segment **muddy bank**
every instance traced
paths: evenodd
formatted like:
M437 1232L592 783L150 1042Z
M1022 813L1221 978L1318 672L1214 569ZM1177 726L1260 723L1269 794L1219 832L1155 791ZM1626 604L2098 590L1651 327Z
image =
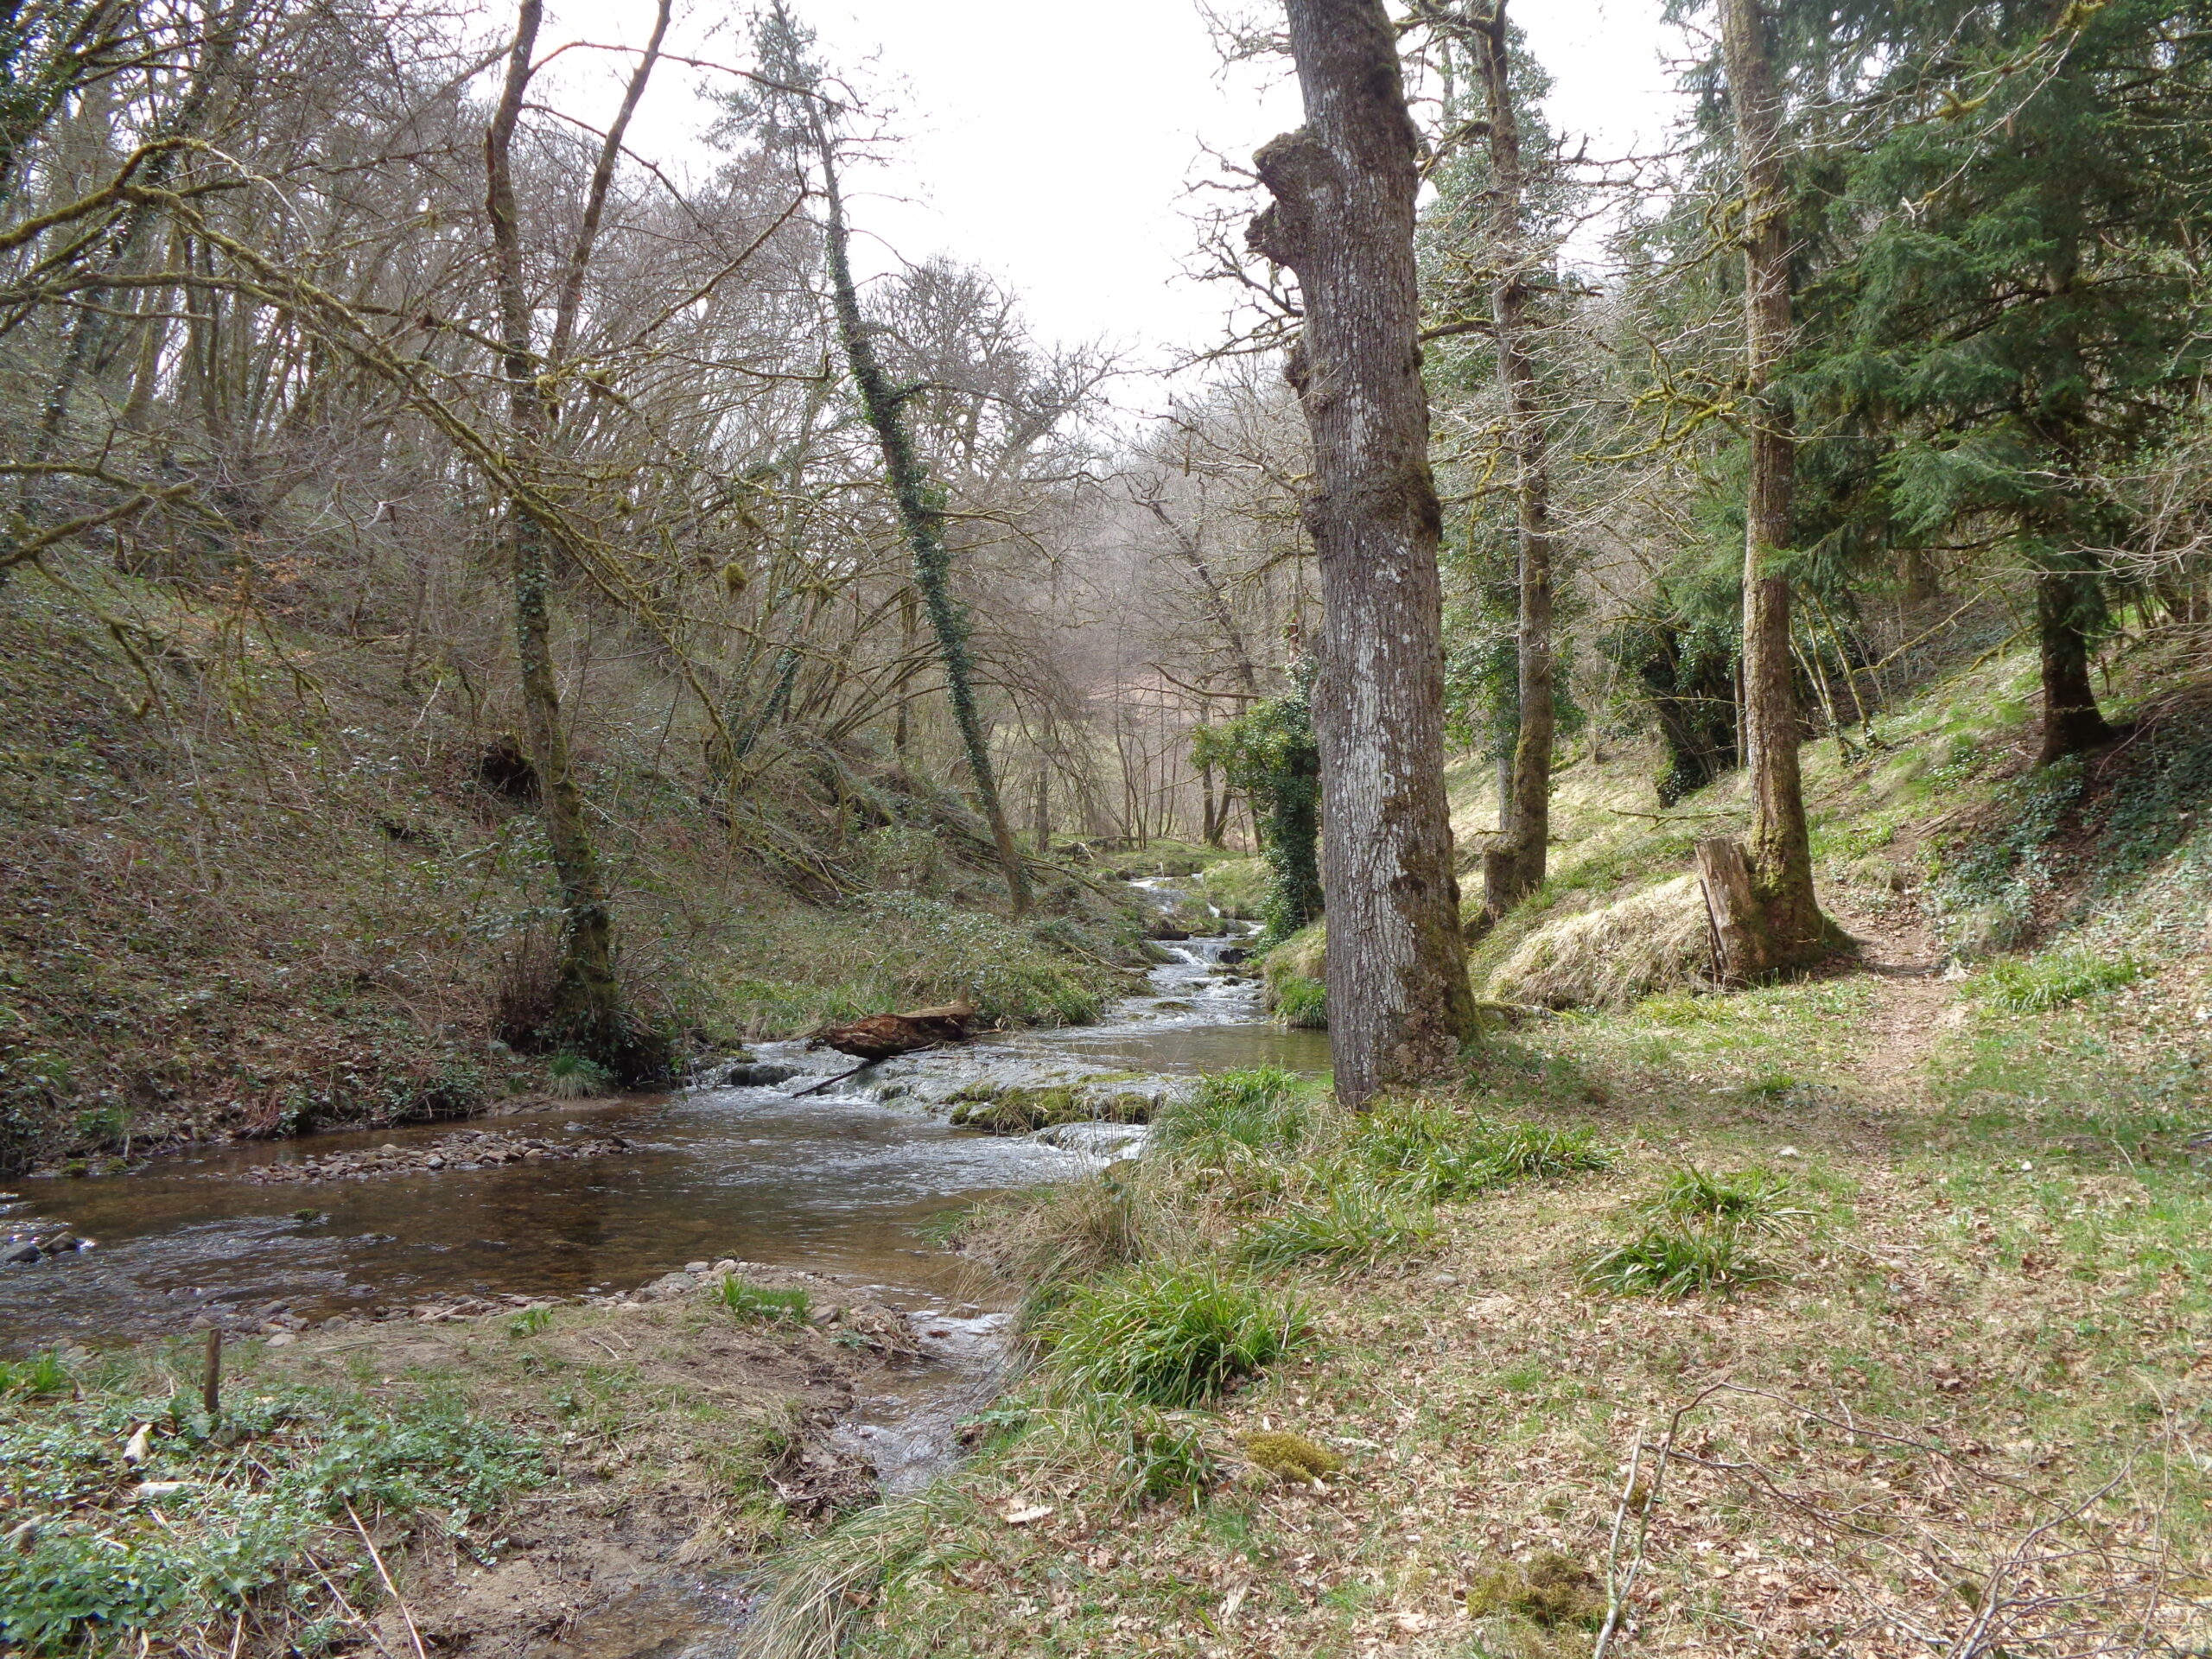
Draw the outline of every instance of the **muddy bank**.
M351 1617L307 1574L300 1607L268 1605L250 1620L245 1651L283 1652L292 1618L336 1617L354 1641L391 1654L412 1652L410 1618L428 1649L518 1659L549 1655L608 1659L679 1651L689 1635L728 1629L745 1614L741 1575L760 1554L880 1496L879 1471L865 1437L880 1420L972 1382L971 1374L945 1362L953 1326L978 1322L943 1306L900 1307L828 1275L787 1272L724 1258L595 1301L495 1308L435 1304L370 1323L340 1321L232 1350L226 1387L238 1398L304 1387L377 1402L444 1398L478 1422L506 1427L533 1448L539 1478L468 1530L445 1534L435 1524L383 1531L377 1542L398 1594ZM158 1460L167 1430L156 1427L150 1455Z

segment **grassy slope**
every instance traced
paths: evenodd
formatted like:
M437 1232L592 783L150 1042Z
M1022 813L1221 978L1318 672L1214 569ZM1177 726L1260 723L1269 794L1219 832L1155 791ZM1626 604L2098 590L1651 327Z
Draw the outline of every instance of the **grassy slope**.
M235 628L218 607L118 582L100 591L108 608L140 618L118 640L73 600L27 575L0 596L0 1166L213 1135L452 1114L538 1082L538 1064L495 1046L495 1001L508 965L556 917L534 812L478 785L478 760L503 728L480 688L356 641ZM718 824L663 760L662 730L607 693L577 733L633 994L648 1013L709 1046L801 1031L825 1018L972 996L991 1020L1082 1020L1123 984L1117 965L1137 963L1127 905L1073 880L1044 881L1038 921L1014 930L991 912L987 852L950 792L861 766L824 785L819 757L764 774L734 836ZM827 869L867 900L828 902Z
M787 1583L886 1584L852 1637L869 1654L1588 1654L1611 1564L1636 1654L1906 1654L1980 1638L2031 1652L2037 1632L2149 1629L2190 1653L2212 1638L2212 1491L2199 1451L2211 1426L2212 1205L2187 1140L2205 1124L2206 906L2212 844L2174 791L2201 720L2164 719L2176 689L2139 678L2141 735L2056 815L2021 785L2022 664L1977 667L1883 724L1888 749L1855 772L1808 750L1826 898L1867 949L1828 977L1723 998L1656 997L1624 1015L1572 1016L1497 1040L1446 1103L1596 1132L1617 1155L1612 1168L1441 1203L1426 1244L1247 1272L1300 1295L1316 1330L1304 1353L1180 1424L1185 1487L1144 1497L1137 1476L1173 1459L1175 1436L1126 1405L1051 1411L937 1492L794 1560ZM1128 1203L1066 1194L1025 1227L1234 1268L1244 1230L1366 1179L1327 1145L1261 1160L1235 1185L1165 1165L1131 1242ZM1740 1241L1766 1280L1675 1302L1594 1289L1585 1269L1649 1224L1643 1205L1681 1169L1770 1171L1787 1180L1785 1231ZM1599 901L1675 872L1693 830L1740 810L1713 792L1658 820L1595 811L1649 809L1624 776L1585 765L1563 779L1571 839L1547 899ZM1243 1437L1262 1427L1302 1432L1350 1461L1321 1491L1239 1471ZM1978 908L1996 901L2031 913L2042 948L1970 973L1941 968ZM2025 860L1975 860L2040 811L2054 833ZM2087 984L2078 965L2128 957L2133 979L2038 1007ZM1033 1391L1048 1406L1061 1361L1047 1354ZM1665 1483L1651 1471L1672 1431Z

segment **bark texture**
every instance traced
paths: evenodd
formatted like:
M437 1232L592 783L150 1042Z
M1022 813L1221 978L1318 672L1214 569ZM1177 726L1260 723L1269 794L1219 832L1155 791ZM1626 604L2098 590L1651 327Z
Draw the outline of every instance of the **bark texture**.
M1731 836L1698 840L1694 848L1694 863L1707 910L1713 981L1720 984L1739 983L1731 966L1758 949L1758 936L1763 925L1753 877L1741 842Z
M610 1069L620 1081L641 1080L654 1069L645 1033L623 1010L614 969L613 920L563 721L552 651L550 531L518 502L510 505L502 528L512 575L516 638L524 737L539 784L539 804L563 911L563 939L551 1015L541 1040L580 1052ZM550 435L552 411L538 373L511 160L512 143L532 73L531 59L542 18L542 0L523 0L501 96L486 136L487 213L493 236L503 369L508 386L512 461L521 470L533 466Z
M1792 328L1787 205L1781 149L1780 104L1772 71L1766 23L1758 0L1721 0L1722 48L1745 184L1745 318L1751 431L1744 582L1743 670L1744 746L1755 798L1755 817L1748 852L1758 914L1746 921L1737 955L1727 965L1731 978L1750 980L1808 960L1826 950L1833 933L1815 898L1799 766L1800 721L1792 671L1790 583L1776 562L1789 543L1795 451L1790 413L1772 386Z
M1466 974L1443 772L1440 586L1436 560L1440 514L1427 457L1428 410L1421 378L1414 233L1418 153L1389 20L1379 0L1289 0L1287 19L1307 124L1265 145L1255 162L1274 201L1249 227L1251 248L1298 276L1306 320L1287 367L1314 441L1316 479L1303 511L1318 552L1324 620L1313 714L1327 825L1322 869L1329 924L1327 986L1338 1096L1357 1108L1382 1085L1434 1074L1449 1064L1478 1025Z
M1506 412L1507 444L1515 466L1518 541L1517 733L1501 810L1500 837L1484 855L1484 921L1492 924L1543 882L1548 861L1548 804L1556 728L1553 576L1554 539L1551 524L1548 435L1527 318L1530 293L1522 216L1526 175L1518 122L1510 92L1505 0L1497 0L1488 18L1477 22L1470 34L1484 87L1491 171L1496 275L1491 295L1498 378Z

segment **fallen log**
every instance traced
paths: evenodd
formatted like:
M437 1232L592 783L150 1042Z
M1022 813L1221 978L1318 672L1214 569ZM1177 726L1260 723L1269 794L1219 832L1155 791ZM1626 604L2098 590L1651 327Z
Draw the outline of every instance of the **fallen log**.
M809 1046L827 1047L869 1062L966 1041L976 1011L971 1005L964 1003L871 1016L845 1024L823 1026L812 1033Z

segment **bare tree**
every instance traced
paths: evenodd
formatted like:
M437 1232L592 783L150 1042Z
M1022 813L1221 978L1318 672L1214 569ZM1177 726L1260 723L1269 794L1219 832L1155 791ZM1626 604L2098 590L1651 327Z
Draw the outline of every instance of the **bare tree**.
M1298 277L1305 319L1286 366L1313 432L1317 479L1304 506L1319 563L1324 617L1314 722L1322 765L1328 992L1338 1096L1357 1108L1382 1085L1436 1074L1478 1028L1461 937L1444 779L1440 585L1436 559L1440 514L1430 468L1414 244L1418 149L1390 23L1380 0L1289 0L1288 20L1307 124L1267 144L1255 164L1274 200L1249 226L1249 245Z
M547 1039L570 1046L628 1078L653 1069L652 1047L624 1010L613 963L613 923L563 720L551 643L550 532L526 500L508 505L505 534L513 578L516 640L526 737L537 772L548 845L563 899L563 948ZM551 436L556 409L547 393L548 369L535 348L512 162L513 141L534 67L532 58L542 19L542 0L521 0L504 87L486 138L487 212L494 244L502 360L518 471L531 466ZM563 276L553 342L553 372L569 345L622 137L655 66L669 17L670 0L660 0L655 30L601 149L582 219Z
M877 349L874 331L862 312L849 256L849 232L840 181L838 147L819 73L805 61L804 38L791 13L779 3L772 9L761 31L764 67L796 105L798 124L821 173L825 204L825 250L840 343L878 446L947 683L947 690L977 799L984 814L1008 888L1010 907L1016 917L1027 913L1030 895L1026 868L1002 804L989 742L976 697L969 619L952 592L942 488L931 479L912 437L905 407L913 389L895 387Z

